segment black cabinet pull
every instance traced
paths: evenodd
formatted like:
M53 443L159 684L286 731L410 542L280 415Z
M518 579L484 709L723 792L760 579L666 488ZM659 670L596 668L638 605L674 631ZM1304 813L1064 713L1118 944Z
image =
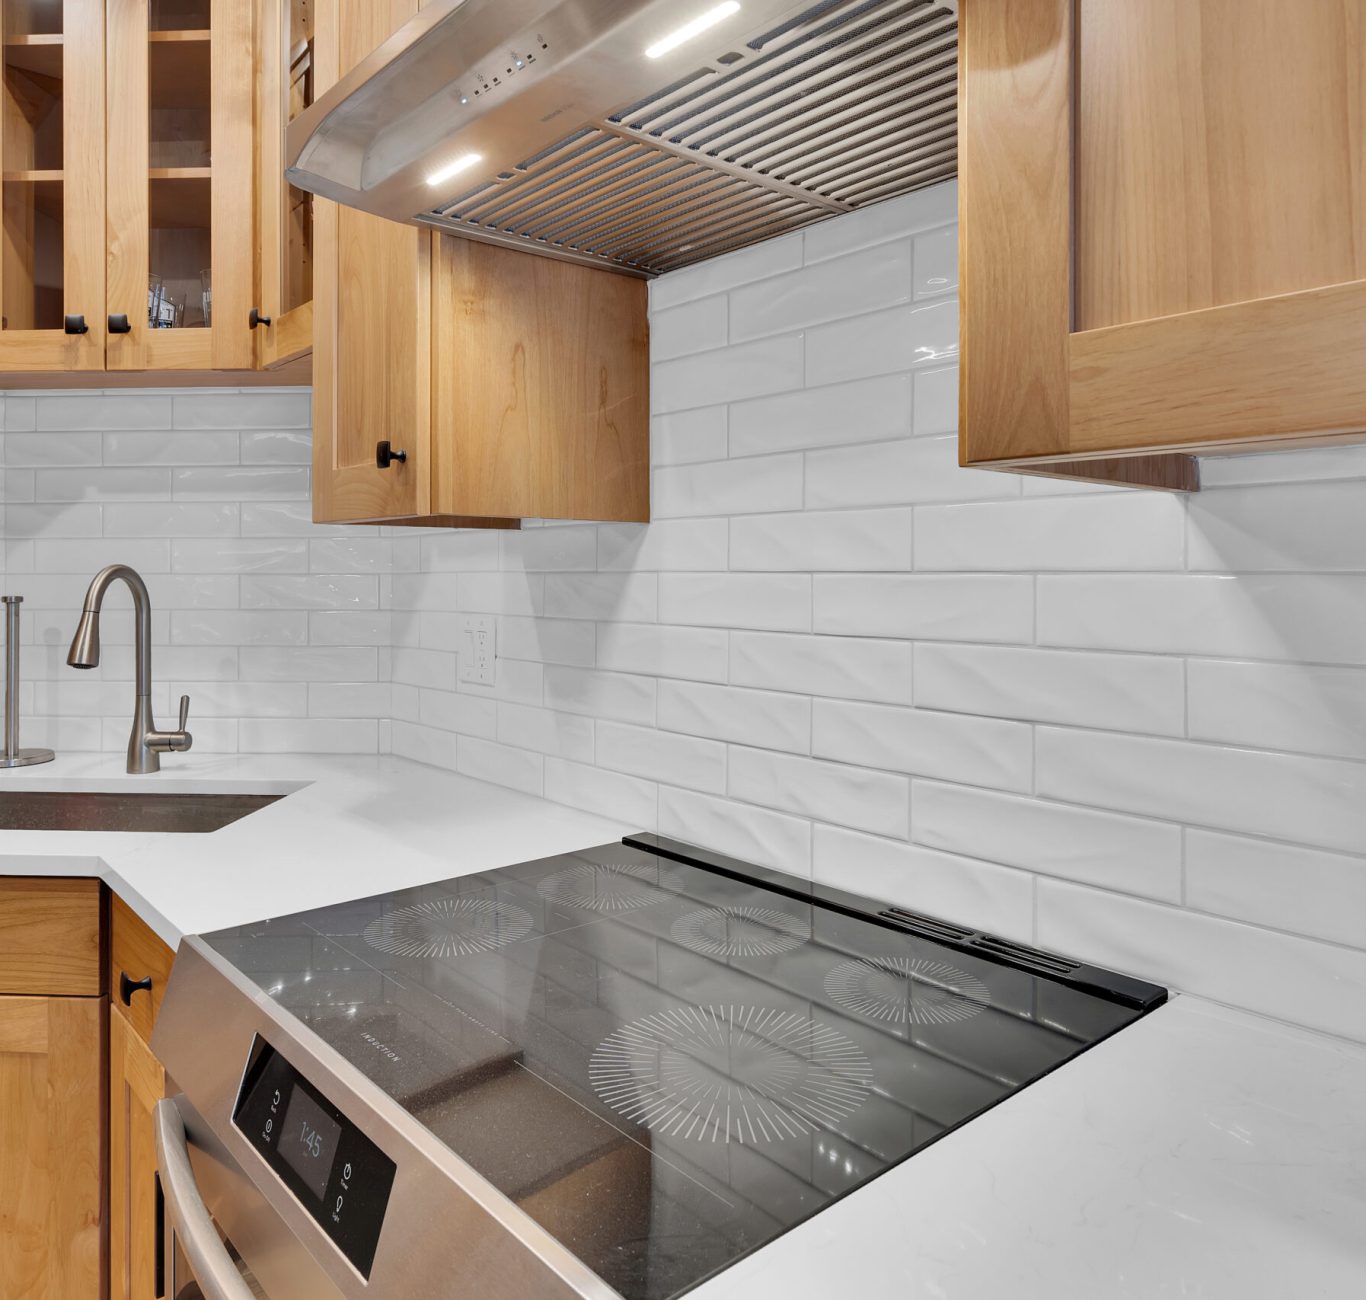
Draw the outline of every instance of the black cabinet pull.
M125 334L130 333L132 328L127 314L109 314L108 319L108 331L112 334Z
M402 463L406 462L407 456L406 450L393 450L389 440L380 440L376 446L376 466L380 469L386 469L395 461Z
M132 980L127 973L120 971L120 997L125 1006L130 1006L132 995L139 991L152 991L152 978L148 976L136 981Z
M272 318L262 315L257 307L253 307L249 313L249 328L254 331L259 325L270 326L272 323Z
M64 319L64 332L69 335L83 335L89 331L83 314L67 314Z

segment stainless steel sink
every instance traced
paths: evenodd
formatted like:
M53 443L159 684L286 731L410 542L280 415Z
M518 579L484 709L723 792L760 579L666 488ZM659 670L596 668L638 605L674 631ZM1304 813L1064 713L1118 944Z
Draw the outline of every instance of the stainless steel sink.
M0 791L0 830L32 830L187 833L192 834L213 832L277 801L282 795L254 794L118 793L95 792Z

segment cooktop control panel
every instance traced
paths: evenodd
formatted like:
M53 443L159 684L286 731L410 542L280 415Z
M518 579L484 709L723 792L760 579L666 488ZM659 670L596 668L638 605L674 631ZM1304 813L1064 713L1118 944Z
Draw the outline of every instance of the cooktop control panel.
M233 1114L233 1123L359 1272L368 1280L396 1170L395 1164L273 1047L257 1036Z

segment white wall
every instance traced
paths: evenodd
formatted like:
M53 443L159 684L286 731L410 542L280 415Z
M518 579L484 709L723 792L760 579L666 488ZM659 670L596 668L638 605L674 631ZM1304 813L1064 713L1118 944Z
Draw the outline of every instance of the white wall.
M153 604L154 706L163 725L173 725L179 694L189 693L196 750L377 752L388 715L388 615L379 610L379 575L389 568L389 542L372 531L315 528L309 520L309 398L306 389L10 393L4 397L5 592L23 596L22 741L63 751L126 748L133 709L132 602L121 583L107 596L101 667L75 672L63 662L86 588L98 568L115 560L130 564L146 578Z
M955 188L948 184L658 281L653 285L654 525L533 527L521 534L465 533L394 539L393 751L631 820L653 829L1361 1040L1366 1038L1366 450L1350 449L1204 463L1207 492L1190 500L960 470L956 463ZM499 681L490 689L456 682L460 613L498 615Z

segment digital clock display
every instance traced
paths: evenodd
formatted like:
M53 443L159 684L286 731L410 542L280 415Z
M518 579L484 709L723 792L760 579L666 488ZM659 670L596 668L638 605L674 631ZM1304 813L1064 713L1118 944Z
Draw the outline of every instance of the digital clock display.
M320 1201L326 1193L341 1133L341 1126L318 1105L303 1088L295 1086L286 1108L277 1144L279 1155L302 1179Z

